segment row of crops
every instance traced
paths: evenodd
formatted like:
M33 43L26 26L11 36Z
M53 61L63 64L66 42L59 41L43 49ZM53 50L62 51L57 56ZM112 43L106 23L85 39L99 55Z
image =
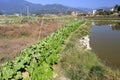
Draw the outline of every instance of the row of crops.
M0 80L51 80L51 79L53 75L53 65L58 62L59 57L59 53L65 40L66 40L71 33L72 32L76 30L83 22L84 24L84 21L77 21L62 27L58 30L42 40L22 51L21 51L19 56L15 58L15 60L7 62L6 63L2 65L2 68L0 74Z
M3 24L1 25L6 24L17 24L30 23L40 23L42 20L47 21L56 21L67 20L72 19L77 17L54 17L56 18L52 17L53 18L46 17L42 18L44 17L39 17L35 16L37 17L31 16L27 17L29 16L14 16L8 17L10 16L6 17L0 18L0 24Z
M41 20L41 18L37 17L33 17L21 16L23 17L19 16L21 17L8 17L1 19L0 20L0 24L3 24L1 25L6 24L20 24L27 23L30 22L28 23L40 22Z

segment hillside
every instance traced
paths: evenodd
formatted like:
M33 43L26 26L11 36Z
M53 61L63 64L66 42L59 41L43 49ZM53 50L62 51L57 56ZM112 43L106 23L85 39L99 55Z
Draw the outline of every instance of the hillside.
M26 14L26 9L28 5L29 9L29 12L32 13L39 13L37 14L42 13L47 13L51 14L52 13L56 14L57 13L69 13L73 11L82 11L76 8L73 8L58 4L45 5L37 4L32 3L24 0L13 0L11 3L11 0L0 0L0 12L2 12L4 14L9 14L18 13L22 13Z

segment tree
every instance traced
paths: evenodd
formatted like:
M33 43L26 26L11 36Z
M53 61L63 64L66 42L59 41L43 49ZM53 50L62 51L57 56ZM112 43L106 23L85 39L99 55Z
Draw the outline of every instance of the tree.
M3 13L4 12L0 11L0 15L3 15Z
M119 12L120 10L120 5L115 5L114 10L115 12Z

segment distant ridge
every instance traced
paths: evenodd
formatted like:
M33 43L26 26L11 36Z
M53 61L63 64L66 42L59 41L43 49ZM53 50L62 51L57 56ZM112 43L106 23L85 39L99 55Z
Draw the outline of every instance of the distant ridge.
M5 14L21 13L24 13L25 15L26 11L26 7L29 6L29 9L30 13L40 13L38 14L42 13L40 14L46 13L47 15L47 13L51 14L64 13L69 13L73 11L77 11L82 12L82 11L76 8L73 8L58 4L45 5L37 4L32 3L25 0L0 0L0 12L4 13Z
M100 9L109 10L114 7L100 7L95 9Z
M27 10L26 12L27 8L27 5L29 7L29 11L31 14L35 14L33 13L38 14L57 14L62 13L60 14L72 13L70 12L75 11L87 13L92 11L93 10L95 9L83 8L74 8L66 6L59 4L52 4L44 5L32 3L25 0L0 0L0 15L1 13L6 14L10 14L19 13L26 14ZM102 8L95 8L97 9L101 9L108 10L113 7L100 7Z

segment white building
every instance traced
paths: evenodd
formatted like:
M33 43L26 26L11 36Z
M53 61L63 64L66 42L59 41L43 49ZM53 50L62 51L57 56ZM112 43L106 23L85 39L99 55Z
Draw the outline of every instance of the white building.
M96 11L98 10L93 10L93 13L92 13L94 17L96 15Z
M111 8L110 11L114 11L114 8Z
M76 11L74 11L70 14L73 16L77 16L78 14L78 12Z
M18 13L13 14L16 16L20 16L20 14Z

